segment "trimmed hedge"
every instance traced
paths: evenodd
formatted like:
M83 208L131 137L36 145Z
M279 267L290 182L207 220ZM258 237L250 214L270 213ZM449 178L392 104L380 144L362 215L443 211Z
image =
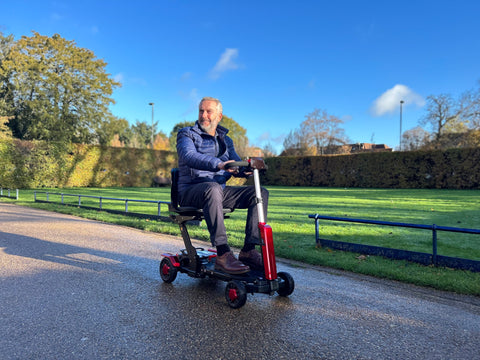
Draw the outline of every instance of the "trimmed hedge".
M12 140L0 142L0 186L7 188L78 187L124 187L133 186L146 187L151 186L155 176L164 177L170 177L170 170L176 163L175 154L167 151L160 151L144 149L118 148L75 144L66 146L45 142Z
M480 148L439 151L395 152L362 153L349 155L294 157L278 157L265 159L269 170L262 176L262 185L339 187L388 188L427 188L480 189ZM23 141L15 140L0 141L0 186L6 188L75 187L152 187L153 177L170 178L170 168L177 166L176 153L172 152L143 149L106 147L74 144L66 146L36 141ZM229 185L240 185L244 183L244 179L233 179Z
M290 157L279 157L266 159L268 170L261 181L263 185L338 187L389 188L437 188L460 189L480 189L480 147L472 149L453 149L445 151L389 152L363 153L348 155L326 156Z

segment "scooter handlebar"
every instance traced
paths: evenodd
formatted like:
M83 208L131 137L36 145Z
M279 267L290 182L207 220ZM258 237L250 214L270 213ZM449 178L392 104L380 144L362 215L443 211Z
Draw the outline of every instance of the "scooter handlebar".
M235 161L225 164L225 169L228 169L234 167L245 167L249 169L253 169L266 170L267 168L263 158L257 157L254 157L250 158L246 159L248 160L240 161Z
M230 162L225 164L225 169L229 169L233 167L247 167L251 164L249 162L245 160L246 161L236 161Z

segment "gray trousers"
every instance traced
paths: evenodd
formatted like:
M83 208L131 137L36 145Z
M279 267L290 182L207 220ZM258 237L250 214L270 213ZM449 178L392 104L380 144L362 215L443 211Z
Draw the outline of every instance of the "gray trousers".
M261 244L261 239L258 226L258 214L256 204L255 190L254 186L247 186L237 187L227 186L223 187L219 184L215 182L205 182L190 186L179 194L179 198L180 206L191 206L203 209L205 219L210 235L210 239L213 246L223 245L227 244L227 236L224 221L223 209L248 209L245 230L245 244ZM268 204L268 190L262 187L262 195L265 218L266 219Z

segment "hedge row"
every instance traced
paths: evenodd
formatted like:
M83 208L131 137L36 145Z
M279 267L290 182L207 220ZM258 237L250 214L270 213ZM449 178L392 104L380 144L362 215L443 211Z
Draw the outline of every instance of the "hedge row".
M175 155L169 152L143 149L101 147L88 145L75 145L63 146L58 144L14 140L0 142L0 186L7 188L74 187L84 187L139 186L143 187L152 185L154 177L169 177L170 170L176 162Z
M261 182L266 185L348 187L379 188L437 188L460 189L480 189L480 147L472 149L454 149L446 151L390 152L362 153L350 155L327 156L291 157L280 157L267 159L268 170Z
M471 149L455 149L443 151L393 152L365 153L350 155L295 157L278 157L266 159L268 170L262 178L262 185L383 188L427 188L480 189L480 147ZM77 187L114 187L133 186L146 187L151 186L155 177L169 178L170 169L176 165L176 154L171 152L128 148L116 148L85 145L70 145L66 147L58 144L14 140L0 142L0 186L6 188ZM232 185L243 183L233 181Z

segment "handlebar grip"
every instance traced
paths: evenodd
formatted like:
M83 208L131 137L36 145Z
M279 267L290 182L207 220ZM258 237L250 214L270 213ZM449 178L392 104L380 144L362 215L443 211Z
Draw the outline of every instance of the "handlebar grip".
M225 164L225 169L228 169L232 167L246 167L250 165L251 164L247 161L236 161L232 162Z

